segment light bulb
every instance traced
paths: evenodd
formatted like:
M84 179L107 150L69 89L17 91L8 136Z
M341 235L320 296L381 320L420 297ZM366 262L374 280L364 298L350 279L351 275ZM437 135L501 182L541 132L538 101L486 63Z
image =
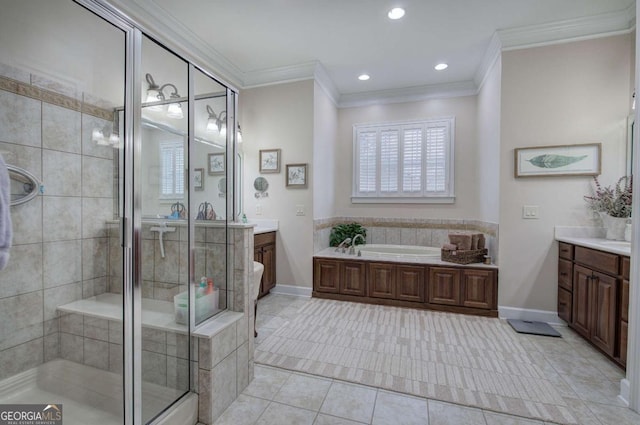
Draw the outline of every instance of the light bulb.
M393 20L396 20L401 18L405 15L405 11L403 8L397 7L392 9L388 12L388 17Z
M167 116L171 118L181 119L185 116L183 114L181 105L178 103L170 103L168 107L167 112Z

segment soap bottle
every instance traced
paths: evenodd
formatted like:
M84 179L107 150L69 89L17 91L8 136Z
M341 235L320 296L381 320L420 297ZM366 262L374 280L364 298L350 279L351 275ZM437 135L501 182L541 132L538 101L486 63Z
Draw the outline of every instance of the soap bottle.
M201 276L200 284L197 290L196 295L198 298L205 295L207 286L207 278L203 276L202 278Z
M242 216L242 223L246 224L247 222L247 218L245 213L243 213Z
M207 287L206 294L212 294L214 291L213 279L212 278L208 278L207 281Z

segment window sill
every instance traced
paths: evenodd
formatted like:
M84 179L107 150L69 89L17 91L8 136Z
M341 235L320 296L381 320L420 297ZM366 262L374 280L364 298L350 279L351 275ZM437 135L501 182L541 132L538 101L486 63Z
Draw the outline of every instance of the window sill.
M430 197L426 198L422 197L363 197L351 196L351 203L358 204L358 203L365 204L451 204L455 203L455 196L443 197Z

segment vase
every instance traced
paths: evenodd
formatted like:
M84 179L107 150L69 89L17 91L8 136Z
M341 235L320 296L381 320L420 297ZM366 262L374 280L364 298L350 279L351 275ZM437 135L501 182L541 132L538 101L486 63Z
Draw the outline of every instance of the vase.
M615 240L625 240L625 231L629 218L625 217L613 217L606 213L601 212L600 215L604 226L606 230L606 239Z

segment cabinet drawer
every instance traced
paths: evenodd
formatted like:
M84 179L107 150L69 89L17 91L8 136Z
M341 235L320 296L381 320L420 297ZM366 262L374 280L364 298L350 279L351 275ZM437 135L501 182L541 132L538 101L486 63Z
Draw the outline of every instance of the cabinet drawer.
M558 316L567 323L571 323L572 313L572 294L568 291L562 288L558 288L558 307L557 305L558 312Z
M562 242L559 242L559 257L569 260L573 260L574 254L574 246L570 244Z
M589 268L601 271L608 274L614 275L618 275L619 269L619 259L618 255L595 250L579 246L576 246L574 255L575 261L587 265Z
M275 243L275 232L267 232L269 233L265 233L254 235L254 246L258 246L267 244L271 243Z
M572 291L572 282L573 270L572 272L573 263L570 261L562 259L558 259L558 285L568 291Z
M623 279L625 279L629 280L630 276L630 258L628 257L622 257L622 267L621 265L622 271L622 275Z

